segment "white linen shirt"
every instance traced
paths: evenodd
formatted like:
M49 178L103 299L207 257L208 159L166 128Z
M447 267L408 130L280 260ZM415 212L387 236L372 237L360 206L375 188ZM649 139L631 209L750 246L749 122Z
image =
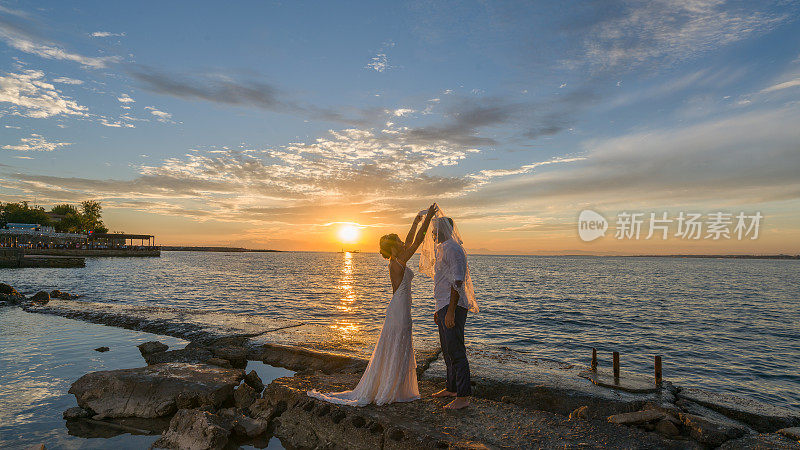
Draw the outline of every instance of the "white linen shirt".
M466 254L462 246L453 239L449 239L437 246L436 250L437 256L434 271L434 299L436 303L436 312L450 304L450 299L451 287L457 291L459 295L458 305L463 307L469 310L469 300L467 297L464 283L467 271L467 265Z

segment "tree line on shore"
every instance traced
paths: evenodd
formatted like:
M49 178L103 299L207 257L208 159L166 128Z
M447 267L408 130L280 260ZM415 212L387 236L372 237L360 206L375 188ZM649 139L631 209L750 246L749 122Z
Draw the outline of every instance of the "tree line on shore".
M0 227L5 227L7 223L28 223L54 227L57 232L78 233L86 233L90 232L101 233L107 233L108 229L102 221L102 207L100 202L91 200L82 201L79 206L68 204L61 204L53 206L49 212L43 207L36 205L32 206L26 201L15 203L0 203Z

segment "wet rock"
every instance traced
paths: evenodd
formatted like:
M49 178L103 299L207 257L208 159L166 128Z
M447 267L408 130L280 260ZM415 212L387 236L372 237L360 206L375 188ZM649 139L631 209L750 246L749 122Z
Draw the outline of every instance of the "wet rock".
M197 405L209 405L217 407L232 399L234 388L243 377L242 371L227 369L201 364L167 363L138 368L95 372L84 375L71 386L69 393L75 395L79 406L93 410L97 413L96 418L135 417L150 418L170 415L176 411L179 395L196 395Z
M654 410L662 412L672 417L677 418L681 410L679 407L672 403L664 402L659 403L651 402L647 402L642 408L642 410Z
M242 383L235 391L233 395L235 404L237 408L245 409L252 405L256 399L257 395L256 391L246 383Z
M215 347L213 350L214 356L219 358L228 360L233 367L245 367L247 360L248 350L242 347L230 346L226 346L222 347Z
M170 422L169 427L153 445L154 448L198 450L205 449L222 449L227 445L231 433L232 425L218 416L205 411L183 409L178 411Z
M50 294L45 291L40 291L30 297L29 301L34 304L39 305L46 305L50 300Z
M236 434L243 437L253 438L266 432L269 424L265 421L248 417L242 415L234 421L234 427L233 429Z
M664 418L665 413L655 410L642 410L644 411L639 411L614 415L608 417L608 422L613 423L627 425L638 425L656 421Z
M83 418L90 418L95 414L91 411L77 406L67 409L62 415L62 417L67 420L73 420Z
M729 394L714 392L715 393L693 388L684 388L678 393L678 397L691 401L718 412L730 418L744 423L760 432L772 432L778 429L796 426L800 426L800 411L766 404L754 400L737 397Z
M61 296L62 292L59 290L55 289L50 292L50 297L53 298L58 298Z
M776 433L765 433L763 434L753 434L726 442L719 447L720 450L800 450L800 443L797 441Z
M156 353L165 352L169 348L168 345L162 343L158 341L150 341L140 344L137 346L142 356L146 358L149 355Z
M680 435L680 431L678 427L671 421L666 419L661 419L655 426L654 430L666 437L676 437Z
M105 346L100 347L93 349L98 352L106 352L110 350L109 347Z
M777 433L787 437L794 440L800 441L800 427L793 427L789 428L786 428L778 430Z
M681 413L681 419L684 425L689 429L691 438L701 443L712 447L716 447L729 440L738 438L743 436L747 433L746 429L733 426L729 423L725 423L712 419L691 414Z
M263 391L265 386L259 376L255 370L251 370L245 377L245 382L254 389L257 393L261 393Z
M206 362L212 355L210 350L200 347L191 347L187 346L187 348L175 350L157 352L148 354L143 356L145 360L148 364L155 364L172 362L191 363L199 363Z
M469 443L473 449L483 445L489 448L573 448L585 443L594 448L669 448L672 443L656 433L647 433L635 427L627 427L600 421L569 420L563 415L529 409L513 404L473 397L471 408L454 413L443 412L441 401L429 399L430 395L442 388L442 382L420 381L420 393L424 400L378 406L370 405L358 408L319 402L308 398L307 392L312 389L324 392L336 392L353 388L359 381L360 374L307 374L275 379L266 388L263 399L274 404L284 402L288 407L273 420L276 435L287 448L409 449L424 448L452 448ZM690 442L683 448L693 448Z
M5 283L0 283L0 294L6 295L19 296L20 296L19 292L16 289L9 285Z
M265 420L268 422L272 420L277 414L277 410L276 405L271 404L267 399L260 398L262 399L257 399L249 406L247 410L251 417L260 419Z
M587 406L581 406L570 413L569 418L570 419L581 419L588 420L589 418L589 411Z
M213 357L210 358L208 358L205 362L208 364L226 368L233 368L229 360Z

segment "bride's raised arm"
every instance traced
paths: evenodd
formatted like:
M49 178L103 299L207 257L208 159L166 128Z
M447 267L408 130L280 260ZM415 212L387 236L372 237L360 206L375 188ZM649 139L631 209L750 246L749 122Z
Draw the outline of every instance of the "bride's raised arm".
M408 243L413 235L419 221L419 215L415 218L414 222L405 242L405 251L403 256L406 262L411 258L423 241L431 220L435 213L438 207L435 202L429 208L421 227L416 233L416 237L412 243Z

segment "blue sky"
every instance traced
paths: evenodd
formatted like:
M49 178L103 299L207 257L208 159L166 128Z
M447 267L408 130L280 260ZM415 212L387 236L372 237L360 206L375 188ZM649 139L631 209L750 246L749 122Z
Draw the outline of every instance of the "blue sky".
M401 231L411 214L435 200L460 222L470 248L504 252L800 252L798 209L800 50L797 2L728 2L717 0L564 2L549 5L509 2L237 2L231 6L208 2L79 2L0 2L0 197L6 201L29 199L46 206L92 198L102 200L111 230L156 233L164 243L241 245L290 249L331 249L332 226L344 221L364 225L364 246L386 231ZM608 238L586 244L576 238L575 219L587 207L612 217L619 211L761 211L767 218L757 242L621 242Z

